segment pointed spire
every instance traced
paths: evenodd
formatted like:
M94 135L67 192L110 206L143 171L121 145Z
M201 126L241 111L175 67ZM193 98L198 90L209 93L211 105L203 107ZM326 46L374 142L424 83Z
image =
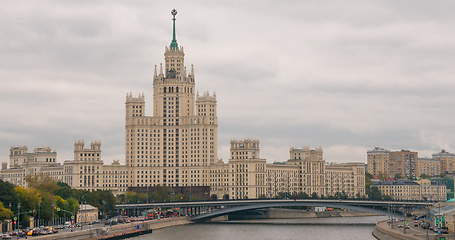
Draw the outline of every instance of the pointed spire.
M170 46L171 49L175 49L178 50L178 45L176 39L176 33L175 22L176 18L174 17L178 14L177 13L176 9L174 9L171 11L172 17L173 15L172 21L173 19L173 36Z
M158 76L157 75L157 66L155 63L154 68L154 77Z
M163 75L163 67L161 62L160 65L160 75Z

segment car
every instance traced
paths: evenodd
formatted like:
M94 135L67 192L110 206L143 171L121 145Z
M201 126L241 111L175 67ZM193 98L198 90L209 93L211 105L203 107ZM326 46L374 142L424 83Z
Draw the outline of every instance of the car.
M447 229L443 229L435 227L433 231L438 234L448 234L448 233Z
M12 239L12 237L8 234L1 234L1 239L3 240Z
M430 225L429 223L425 222L421 222L420 224L420 228L421 227L424 229L429 229Z

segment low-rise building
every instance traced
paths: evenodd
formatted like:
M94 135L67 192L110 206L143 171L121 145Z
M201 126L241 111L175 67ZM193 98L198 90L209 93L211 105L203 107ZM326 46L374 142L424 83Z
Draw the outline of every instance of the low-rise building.
M0 179L20 186L27 186L27 182L26 180L27 176L36 176L40 175L49 177L56 181L64 181L64 168L61 164L56 162L57 153L49 147L42 147L34 148L32 152L28 152L27 146L16 146L10 148L10 168L2 168L0 172Z
M25 167L29 165L33 165L37 166L42 165L48 165L56 162L57 157L57 153L49 147L38 147L33 149L33 152L28 152L27 146L16 146L10 148L10 163L9 168L18 168Z
M350 197L361 197L365 196L365 165L361 163L332 164L326 167L322 154L322 148L313 148L307 147L290 149L290 160L283 162L266 163L265 159L260 158L260 149L258 140L247 139L231 141L231 158L228 163L219 162L211 166L209 171L211 192L212 195L217 195L218 198L227 197L231 199L262 198L264 197L271 198L277 197L283 194L295 194L304 193L310 196L316 194L319 196L334 196L338 192L343 192Z
M454 197L454 181L453 177L449 176L441 177L434 177L430 179L431 183L434 185L445 185L446 187L447 199L453 199Z
M418 181L401 180L391 181L383 181L374 183L373 187L374 186L378 188L382 195L390 197L395 200L413 200L422 201L426 200L431 201L443 201L447 200L446 189L445 185L436 184L432 184L430 180L422 179Z
M27 146L15 147L10 148L10 163L15 168L3 169L0 172L0 179L21 186L27 186L27 177L32 176L47 176L57 182L63 182L76 189L92 191L99 190L111 190L115 194L127 191L129 177L127 165L121 165L119 161L115 161L109 165L103 163L101 151L101 143L96 141L91 143L89 148L86 148L83 141L76 141L74 145L74 160L66 160L63 164L57 163L55 158L57 154L48 147L42 148L35 148L33 153L27 153Z
M76 218L76 222L79 223L92 223L98 220L98 214L99 216L98 209L98 208L88 204L80 204L79 206L79 210L77 211Z
M182 174L186 174L189 178L185 180L185 184L176 187L192 187L192 183L198 182L201 187L210 187L210 197L236 199L271 198L280 196L304 193L308 195L329 196L339 193L344 193L349 197L365 196L365 165L361 163L331 164L326 166L323 156L322 148L313 148L307 147L290 149L290 156L289 161L269 163L260 156L259 140L251 139L231 140L231 157L226 164L221 159L208 166L193 167L189 170L182 170ZM131 168L116 161L109 165L103 163L100 142L93 142L86 148L84 141L75 141L74 146L74 159L65 161L62 165L53 160L32 162L25 160L19 160L19 156L29 156L21 150L27 149L23 146L20 150L11 150L12 161L18 164L18 168L0 170L0 178L17 185L25 186L27 176L40 175L46 175L57 181L64 182L73 188L90 191L103 190L111 190L115 194L126 192L131 185L130 172ZM150 182L158 181L154 169L143 168L140 173L146 175L145 179ZM45 148L50 152L50 148Z

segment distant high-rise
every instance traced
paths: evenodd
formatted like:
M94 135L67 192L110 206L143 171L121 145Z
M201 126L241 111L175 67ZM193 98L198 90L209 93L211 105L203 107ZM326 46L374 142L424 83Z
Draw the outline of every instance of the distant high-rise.
M441 152L433 154L432 157L432 158L440 161L441 167L441 172L444 173L455 173L455 154L451 153L448 152L443 149Z
M368 151L367 154L367 172L373 176L389 177L390 173L389 167L390 157L390 151L379 147L375 147L374 149Z
M390 171L390 175L394 177L398 176L402 178L405 178L412 179L416 177L416 167L418 156L418 152L411 151L407 150L402 150L398 151L394 151L390 153L390 163L389 167Z
M413 151L406 150L394 151L390 151L379 147L375 147L375 148L367 152L367 170L370 175L388 178L392 178L396 177L414 179L417 175L417 167L418 153Z

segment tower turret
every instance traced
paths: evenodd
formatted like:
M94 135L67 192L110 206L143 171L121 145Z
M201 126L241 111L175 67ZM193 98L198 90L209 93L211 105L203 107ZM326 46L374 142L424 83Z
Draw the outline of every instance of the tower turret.
M179 48L176 38L175 22L176 20L175 15L176 17L177 12L174 8L171 12L173 16L172 21L173 19L173 35L172 40L170 46L165 48L165 70L166 78L170 79L174 79L179 78L183 70L184 64L184 55L183 48L181 47Z
M144 116L145 106L145 102L144 95L140 94L136 97L133 96L131 92L126 95L126 103L125 101L126 109L126 119L128 119L132 117L139 117Z
M196 100L196 114L199 116L206 116L208 119L210 124L217 124L216 113L216 109L217 103L215 94L214 92L212 96L207 90L202 96L197 95Z
M259 140L255 139L243 139L239 140L231 140L230 144L231 144L230 150L231 152L231 159L234 160L239 160L256 159L260 159L260 155Z

